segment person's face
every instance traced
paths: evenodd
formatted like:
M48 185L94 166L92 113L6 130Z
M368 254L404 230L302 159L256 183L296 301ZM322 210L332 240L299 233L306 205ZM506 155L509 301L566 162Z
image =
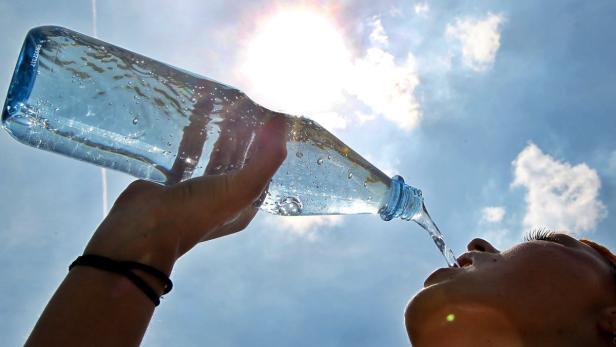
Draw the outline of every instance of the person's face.
M427 278L423 289L410 300L405 313L407 330L413 346L466 345L478 346L490 345L532 345L532 341L552 341L559 336L564 340L570 341L580 334L596 332L597 320L587 319L598 315L602 308L615 304L616 286L610 272L610 265L595 250L566 234L553 234L552 240L535 240L519 244L501 253L485 240L475 239L468 244L468 251L458 258L461 268L440 268Z

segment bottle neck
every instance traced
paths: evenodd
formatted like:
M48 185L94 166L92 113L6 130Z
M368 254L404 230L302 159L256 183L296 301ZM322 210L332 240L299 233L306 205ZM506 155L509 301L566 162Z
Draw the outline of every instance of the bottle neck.
M418 189L406 184L401 176L397 175L392 178L390 186L389 195L387 201L379 211L381 218L386 221L399 217L404 220L412 220L415 216L421 212L423 204L423 199L421 190Z

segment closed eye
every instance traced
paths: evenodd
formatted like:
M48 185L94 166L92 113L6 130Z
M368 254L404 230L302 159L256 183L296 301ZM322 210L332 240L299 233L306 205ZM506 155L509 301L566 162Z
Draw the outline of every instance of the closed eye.
M538 228L540 229L534 229L528 232L524 235L524 241L528 242L540 240L545 241L557 242L558 233L542 228Z
M543 228L538 229L534 229L528 232L524 236L524 241L528 242L533 241L547 241L557 243L567 247L577 248L581 246L580 242L574 238L564 233L556 232Z

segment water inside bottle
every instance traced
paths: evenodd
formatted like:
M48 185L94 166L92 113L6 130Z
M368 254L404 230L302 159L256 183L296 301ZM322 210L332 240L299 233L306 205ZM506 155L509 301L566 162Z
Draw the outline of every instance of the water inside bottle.
M287 115L269 110L255 103L239 90L63 28L43 27L31 31L24 44L3 112L3 126L18 140L29 145L127 173L133 176L164 184L170 184L205 175L220 175L241 169L250 159L256 134L272 116L283 117L287 120L287 157L270 183L260 207L270 213L293 216L339 214L377 213L388 191L390 178L318 124L307 118Z

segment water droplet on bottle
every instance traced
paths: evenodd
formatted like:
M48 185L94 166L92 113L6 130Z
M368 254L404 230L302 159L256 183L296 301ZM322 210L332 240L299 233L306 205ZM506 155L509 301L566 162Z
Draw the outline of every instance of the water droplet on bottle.
M286 197L278 202L278 214L285 216L293 216L301 214L302 208L302 203L298 198L294 197Z
M134 117L136 118L133 118L132 122L134 125L138 124L139 120L138 117Z
M317 160L317 164L320 165L322 165L324 161L323 158L318 158Z
M303 153L301 151L297 151L299 152L296 152L296 156L297 158L301 158L303 157Z
M352 172L350 171L349 170L347 177L349 179L351 179L353 176Z

